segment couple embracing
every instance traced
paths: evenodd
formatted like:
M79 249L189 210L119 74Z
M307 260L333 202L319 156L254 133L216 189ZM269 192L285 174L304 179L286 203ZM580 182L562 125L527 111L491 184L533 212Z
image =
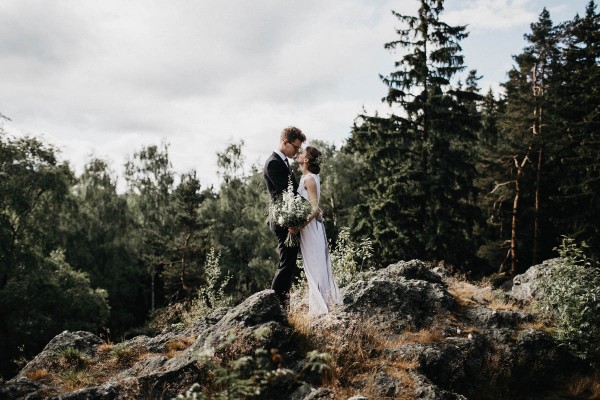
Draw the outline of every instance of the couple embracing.
M301 148L307 137L297 127L288 127L282 131L278 147L266 161L263 172L265 181L272 201L274 201L286 191L290 179L295 193L311 203L311 212L303 226L297 227L280 226L269 217L269 226L278 239L279 261L271 287L276 293L285 308L289 305L289 295L292 284L297 278L299 270L296 263L299 250L302 256L303 264L309 290L309 313L315 315L327 313L334 305L342 303L342 297L333 276L327 240L319 206L320 192L320 151L314 147ZM300 232L300 247L288 247L285 243L288 233ZM289 164L288 158L296 160L303 174L298 183Z

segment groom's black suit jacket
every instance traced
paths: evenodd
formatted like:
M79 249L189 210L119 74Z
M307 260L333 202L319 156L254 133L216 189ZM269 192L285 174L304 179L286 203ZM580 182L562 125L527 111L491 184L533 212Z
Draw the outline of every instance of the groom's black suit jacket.
M295 194L297 191L298 185L294 175L283 159L276 153L274 151L264 164L263 175L272 201L279 197L287 190L289 179L291 178ZM274 221L272 221L270 215L268 224L271 230L275 230L277 226Z

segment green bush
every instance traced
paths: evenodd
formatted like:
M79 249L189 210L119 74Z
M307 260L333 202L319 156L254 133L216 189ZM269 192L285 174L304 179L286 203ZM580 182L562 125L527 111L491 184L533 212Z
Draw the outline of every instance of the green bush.
M555 333L556 338L565 344L577 356L596 365L600 359L600 295L600 269L598 264L594 262L585 255L586 244L577 245L572 238L564 237L561 246L557 249L564 263L550 271L540 283L545 293L541 301L543 308L552 315L557 325Z
M303 382L297 372L282 367L277 360L281 360L278 350L261 348L256 349L253 355L243 356L228 362L219 361L218 357L215 357L215 350L223 351L236 342L237 338L234 331L230 331L226 340L215 348L203 349L198 355L198 361L207 366L211 373L212 379L204 385L197 383L193 384L187 392L179 395L172 400L230 400L249 399L263 396L272 384L285 383L290 387ZM310 371L323 376L330 371L331 358L330 354L313 351L306 354L306 361L302 371ZM262 327L254 330L253 334L259 340L265 339L269 334L269 327Z
M194 322L197 318L208 314L218 307L224 307L231 306L233 299L225 294L225 288L231 279L229 274L221 278L220 253L215 251L214 247L211 247L204 266L204 272L206 279L206 283L199 288L188 310L185 311L182 319L187 324Z
M330 249L331 258L333 271L336 281L341 288L351 283L361 279L365 279L373 272L373 268L368 263L373 255L373 249L371 240L367 238L363 238L357 243L351 240L349 228L345 227L340 230L335 248Z

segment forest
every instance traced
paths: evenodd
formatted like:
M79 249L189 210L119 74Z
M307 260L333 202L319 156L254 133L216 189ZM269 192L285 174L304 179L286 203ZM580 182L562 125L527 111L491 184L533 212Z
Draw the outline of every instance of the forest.
M399 260L418 259L438 263L475 279L497 273L514 275L557 255L555 250L564 236L586 245L591 259L600 259L600 17L594 0L581 13L562 23L555 23L544 8L525 34L527 46L517 55L499 94L479 88L480 75L465 64L460 42L468 36L467 28L443 23L443 1L422 0L417 15L396 14L400 28L384 48L397 51L394 71L379 71L384 85L383 100L393 108L391 115L357 115L341 148L321 141L311 143L324 151L321 200L332 250L343 242L345 252L357 251L339 236L349 232L352 243L369 239L373 247L372 267L382 267ZM269 286L276 264L275 240L265 224L269 202L260 165L245 166L244 143L230 144L218 154L219 187L201 185L195 170L179 175L173 170L168 143L143 145L125 164L120 177L106 160L91 158L80 175L61 159L55 146L38 137L12 137L0 124L0 375L10 378L21 360L35 356L54 335L65 330L89 330L115 342L150 330L149 320L157 318L165 307L199 301L213 307L211 290L218 290L233 303Z

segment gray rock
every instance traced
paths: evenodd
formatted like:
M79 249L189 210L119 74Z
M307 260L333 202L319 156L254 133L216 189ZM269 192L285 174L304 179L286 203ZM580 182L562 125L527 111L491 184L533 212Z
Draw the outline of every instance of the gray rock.
M70 348L74 348L80 351L87 356L92 357L94 354L98 345L105 343L102 339L92 333L84 331L65 331L54 337L37 356L24 367L15 378L22 378L26 377L28 373L47 366L56 356L57 352Z
M531 314L519 311L490 309L486 307L474 307L465 311L468 317L472 322L476 326L484 328L505 328L507 327L514 328L523 323L535 321L535 316Z
M318 390L312 386L308 384L303 384L290 394L288 400L303 400L312 392Z
M217 322L225 316L232 309L229 307L218 307L210 313L207 317L208 323L213 324Z
M436 314L454 309L455 304L454 299L448 292L443 284L420 280L408 279L397 272L398 268L395 267L378 272L376 276L368 281L360 281L349 285L343 290L344 300L344 305L340 307L340 311L351 313L357 313L367 317L371 323L375 323L383 329L390 329L394 332L400 332L407 328L413 328L423 326L429 323Z
M257 347L276 348L284 351L290 347L291 333L290 328L282 324L287 321L278 299L272 290L266 290L252 295L239 305L230 309L217 323L200 333L195 343L189 348L172 358L168 359L163 356L154 357L149 360L144 360L128 370L121 373L120 377L134 376L139 380L142 395L152 397L160 393L164 396L173 396L183 392L195 382L202 382L208 375L207 367L202 360L202 354L209 354L222 352L225 357L238 357L253 354ZM221 348L223 344L228 342L231 334L235 334L235 341L230 346L235 346L235 351L231 351L228 346ZM261 327L265 332L265 336L259 339L255 336L254 331Z
M377 272L377 276L389 277L395 279L401 276L406 278L406 279L421 280L433 283L443 284L442 276L431 269L423 262L419 260L412 260L410 261L401 261L395 264L391 264L386 268Z
M319 388L315 390L313 390L302 400L329 400L333 399L332 394L330 389L326 388Z
M446 389L467 392L472 389L471 384L472 378L481 374L482 366L485 362L490 347L485 338L479 335L470 337L456 337L448 338L442 343L412 343L403 345L395 349L390 350L385 354L392 360L399 358L418 361L418 371L428 378L432 383Z
M535 300L539 301L544 295L542 288L540 286L540 280L544 277L548 275L551 270L560 266L564 261L558 257L554 259L546 260L541 264L530 267L525 273L518 275L513 278L513 285L510 293L515 298L519 300L528 301Z
M30 380L23 377L21 378L17 378L7 382L0 383L0 399L7 400L31 400L46 399L57 392L51 387L40 382Z
M438 275L443 278L447 278L450 274L449 273L445 268L439 266L432 268L432 272Z
M425 400L467 400L467 398L463 395L442 389L433 383L426 377L417 373L410 373L415 384L414 399Z
M376 389L378 395L382 397L393 397L397 394L397 390L400 385L395 379L385 373L380 371L375 375L374 382Z
M88 387L69 393L62 394L56 397L52 398L52 400L102 400L125 399L136 398L139 391L137 379L127 379L118 382L110 381L102 385L95 387Z
M54 398L57 400L111 400L122 398L124 398L119 396L118 387L110 385L106 385L105 387L90 387L75 391L75 392L63 394Z

